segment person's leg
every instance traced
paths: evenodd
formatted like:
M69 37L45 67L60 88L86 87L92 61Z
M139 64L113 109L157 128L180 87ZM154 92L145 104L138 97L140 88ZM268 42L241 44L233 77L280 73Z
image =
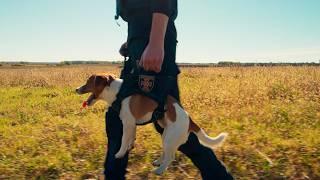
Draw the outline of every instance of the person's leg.
M179 151L183 152L184 154L190 158L195 166L200 170L202 178L205 180L209 180L218 179L226 180L233 179L233 178L222 163L218 160L213 151L213 150L202 145L200 143L198 139L194 133L190 133L189 137L187 142L179 147Z
M119 150L121 145L122 133L123 133L122 122L119 117L119 114L111 108L109 108L106 114L106 131L108 139L108 148L104 166L105 168L104 175L105 173L105 178L108 180L120 180L125 179L126 168L128 163L128 152L123 158L117 159L116 160L115 155Z

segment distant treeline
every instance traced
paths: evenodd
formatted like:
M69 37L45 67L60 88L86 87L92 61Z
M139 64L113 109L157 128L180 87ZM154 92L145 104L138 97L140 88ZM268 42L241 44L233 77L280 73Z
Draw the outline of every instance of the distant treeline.
M246 63L227 61L220 61L222 62L214 63L178 63L179 67L238 67L263 66L320 66L320 62L318 63L313 63L315 62L309 63L271 63L273 62L265 63ZM0 66L5 65L17 66L32 65L46 65L48 66L53 65L58 66L79 65L87 64L90 65L98 64L107 65L117 65L121 66L123 65L123 61L71 61L51 62L26 62L23 61L19 62L0 62Z
M245 63L237 62L221 61L223 62L213 63L179 63L179 66L182 67L235 67L239 66L241 67L260 66L320 66L320 63L313 63L315 62L309 63L271 63L273 62L265 63Z
M122 61L64 61L60 62L60 64L66 65L70 65L85 64L122 64Z

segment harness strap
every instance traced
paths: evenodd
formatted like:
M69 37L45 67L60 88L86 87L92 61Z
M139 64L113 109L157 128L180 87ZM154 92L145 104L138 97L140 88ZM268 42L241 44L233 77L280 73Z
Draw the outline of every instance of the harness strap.
M164 118L164 113L166 112L163 107L162 109L159 105L154 111L150 120L146 122L138 124L136 125L141 126L151 123L156 122L156 121Z
M166 111L164 108L164 105L160 105L160 103L157 108L153 111L152 116L150 120L143 123L136 124L139 126L145 125L151 123L156 122L156 121L164 118L164 115ZM122 100L126 97L120 96L118 96L116 100L113 103L111 107L114 110L119 113L120 113L121 108L121 104Z
M163 100L164 101L159 102L159 100L156 100L157 101L158 105L158 107L153 111L151 119L149 121L136 125L144 125L155 122L156 121L164 118L164 115L166 111L164 107L165 107L166 101L166 97L168 93L169 92L164 92L165 96ZM117 93L116 99L112 104L111 108L117 112L120 113L121 108L121 104L122 102L125 98L134 94L138 94L147 95L136 89L134 89L128 93L122 93L121 88L118 94ZM124 82L125 85L126 81L136 81L139 77L139 75L130 74L123 76ZM172 79L175 77L169 76L159 76L156 78L163 78ZM168 87L163 90L168 91ZM153 99L155 100L154 98L151 99Z

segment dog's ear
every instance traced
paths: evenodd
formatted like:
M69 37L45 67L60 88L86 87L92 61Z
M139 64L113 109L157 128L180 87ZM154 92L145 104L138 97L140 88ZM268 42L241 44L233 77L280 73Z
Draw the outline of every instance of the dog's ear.
M115 76L114 75L104 74L100 73L102 74L97 74L95 80L95 84L96 86L101 85L102 87L109 86L110 86L113 81L115 80Z
M113 75L107 75L107 84L109 87L114 80L115 80L115 76Z

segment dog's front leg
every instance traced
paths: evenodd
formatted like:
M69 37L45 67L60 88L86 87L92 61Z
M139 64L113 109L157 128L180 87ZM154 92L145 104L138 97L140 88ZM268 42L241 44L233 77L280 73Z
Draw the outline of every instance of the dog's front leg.
M120 149L116 155L115 156L116 158L120 158L124 156L128 150L132 149L134 142L136 134L136 121L129 108L129 99L131 98L127 98L123 100L122 105L120 112L120 119L122 120L123 128L123 132L121 145Z

